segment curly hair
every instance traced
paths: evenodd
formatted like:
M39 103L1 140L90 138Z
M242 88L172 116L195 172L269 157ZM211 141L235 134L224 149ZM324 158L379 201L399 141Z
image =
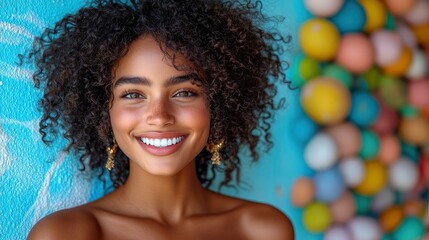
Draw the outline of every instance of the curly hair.
M277 104L274 99L277 92L275 81L280 81L289 84L284 73L284 63L280 58L285 43L289 42L289 38L276 33L263 30L263 24L271 20L261 13L262 3L257 1L186 0L131 0L127 3L120 0L96 0L80 9L77 13L67 15L51 28L47 28L34 42L31 50L27 57L35 63L36 69L33 77L36 87L44 89L44 94L40 102L40 107L43 113L39 130L45 143L49 144L59 133L69 141L65 150L80 154L81 168L100 169L99 176L103 176L107 155L104 149L112 144L111 129L109 115L109 106L112 96L112 87L113 71L122 57L126 54L131 43L140 36L151 35L159 43L164 53L174 61L176 54L181 54L191 63L193 72L203 79L202 84L208 96L211 114L210 138L214 143L224 139L224 147L221 151L223 164L219 167L213 165L211 170L214 174L209 174L210 153L204 148L196 158L197 174L202 185L206 187L210 185L215 176L215 167L224 172L225 177L221 185L229 185L232 179L239 181L240 158L239 153L242 147L249 148L253 161L259 160L258 150L260 142L269 150L273 144L269 133L273 111L283 103L283 99ZM129 158L119 150L115 160L115 167L109 174L115 188L121 185L127 180L129 172Z

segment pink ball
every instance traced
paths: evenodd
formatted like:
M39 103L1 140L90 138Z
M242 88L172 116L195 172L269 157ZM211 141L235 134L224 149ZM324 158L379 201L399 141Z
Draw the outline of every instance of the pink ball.
M403 46L401 38L398 33L387 30L381 30L374 32L371 36L371 40L374 46L375 50L375 62L381 66L388 66L394 63L401 55L403 50Z
M355 199L351 193L347 191L345 191L340 198L339 198L330 204L330 208L332 215L333 221L336 223L345 223L352 219L355 215L356 214L357 206L355 200Z
M404 17L410 24L414 25L418 25L423 24L429 21L429 2L426 0L418 0L409 11L408 10L404 16Z
M380 112L378 117L374 123L373 122L372 128L374 131L380 134L384 134L391 133L398 127L399 123L399 116L397 112L392 108L388 106L384 103L381 101L379 101L380 105Z
M335 226L330 227L326 232L324 236L324 240L352 240L353 238L351 234L351 233L346 226L339 225L335 225Z
M338 149L338 156L341 158L347 157L354 156L358 154L361 147L361 142L362 142L360 129L352 123L348 122L344 122L339 124L331 126L325 129L325 132L332 137L337 145Z
M380 162L381 162L387 165L391 164L399 158L401 153L401 145L399 139L393 134L385 134L380 137L380 145L379 158Z
M367 71L374 63L375 53L371 41L363 34L357 33L346 35L341 39L339 49L337 53L336 59L337 63L347 69L353 73L361 73Z
M418 108L424 108L428 106L429 106L429 78L413 81L410 81L408 85L408 100L410 104Z

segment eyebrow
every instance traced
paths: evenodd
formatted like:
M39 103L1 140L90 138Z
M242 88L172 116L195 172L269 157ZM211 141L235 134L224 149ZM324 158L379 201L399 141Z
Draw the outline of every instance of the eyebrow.
M115 82L114 87L115 88L121 85L130 84L134 84L147 86L151 86L152 83L148 78L144 77L129 77L125 76L120 78ZM184 75L180 76L176 76L169 78L163 86L167 87L185 82L190 81L193 79L190 75Z

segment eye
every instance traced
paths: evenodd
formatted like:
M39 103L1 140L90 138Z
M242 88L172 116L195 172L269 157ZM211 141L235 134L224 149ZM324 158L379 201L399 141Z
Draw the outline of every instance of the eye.
M175 97L193 97L197 96L197 93L191 90L181 90L177 92L174 96Z
M121 98L130 99L144 99L145 97L145 96L137 92L133 91L126 91L125 93L121 95Z

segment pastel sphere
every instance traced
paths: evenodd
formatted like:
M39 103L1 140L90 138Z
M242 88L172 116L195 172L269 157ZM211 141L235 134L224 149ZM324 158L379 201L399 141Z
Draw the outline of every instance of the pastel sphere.
M338 223L345 223L347 222L355 216L357 207L356 204L355 200L353 196L350 192L346 191L339 197L339 198L330 204L330 209L332 214L333 222Z
M352 93L352 101L351 110L349 115L349 119L353 122L359 126L363 127L368 126L375 122L378 117L380 111L380 107L377 99L373 95L368 92L364 91L356 91Z
M314 202L304 209L303 218L303 223L307 230L314 233L319 233L323 232L329 228L332 222L332 216L329 209L327 205L319 202Z
M333 59L337 53L340 39L340 35L337 29L334 24L327 20L319 18L317 18L306 21L301 28L300 33L300 45L304 53L317 60L323 61L327 61Z
M363 161L357 157L350 157L343 159L340 161L338 166L345 183L346 186L350 187L354 187L358 185L363 181L365 174L365 167Z
M403 15L411 9L415 3L416 0L399 0L401 1L395 0L384 0L385 3L388 9L389 10L395 15L399 16Z
M381 213L379 219L381 227L383 231L389 233L394 231L401 223L405 215L402 207L395 205L397 206L392 206L387 209Z
M358 215L367 214L370 212L373 201L373 196L368 196L360 194L356 193L358 192L353 192L353 195L355 199L355 201L357 205L357 213Z
M413 32L408 26L408 25L403 22L399 22L397 27L397 31L405 45L406 45L411 48L413 48L417 47L417 41L415 36Z
M399 123L399 116L397 111L396 111L392 108L386 105L385 103L381 102L380 105L380 111L378 117L375 122L371 126L373 130L379 134L385 134L392 133L397 127Z
M353 124L349 122L344 122L339 124L331 126L325 129L325 132L333 138L337 146L338 150L338 157L342 158L357 155L361 147L361 134L359 129Z
M389 106L397 110L401 109L402 107L406 105L407 101L406 90L406 83L401 79L394 77L388 76L384 76L381 78L380 89L380 94L382 101L388 105Z
M353 240L353 238L350 231L349 231L347 227L339 225L335 226L333 226L326 231L324 236L324 240Z
M400 121L399 132L401 137L406 141L411 144L419 146L424 144L429 141L429 123L424 117L420 116L416 116L414 117L408 117L402 118L401 123Z
M320 67L318 62L314 59L308 56L302 55L301 55L294 58L292 63L291 66L290 72L292 81L295 86L300 87L304 85L307 81L319 75L320 75Z
M422 45L428 45L429 43L429 21L427 22L422 24L416 25L412 25L411 28L413 31L415 35L418 42Z
M316 190L316 197L319 201L328 203L332 202L336 200L341 196L345 189L344 182L342 178L341 174L338 169L334 167L327 170L324 170L316 173L313 178Z
M386 209L391 206L392 206L395 201L395 195L394 191L390 188L389 187L385 187L379 192L375 195L372 204L372 210L378 213Z
M421 80L415 81L410 81L408 85L408 100L411 105L414 106L418 108L424 108L429 106L429 78L426 78Z
M380 30L375 32L371 36L371 40L373 44L375 51L375 60L378 65L383 66L387 66L393 64L396 60L400 58L403 50L403 44L401 38L398 33L386 30Z
M381 70L376 66L375 65L372 67L361 76L365 82L368 87L369 90L374 91L378 89L381 81L380 81L382 74Z
M425 227L421 219L420 219L416 217L406 217L402 222L400 226L396 230L392 235L396 238L394 239L409 240L422 239L425 233Z
M294 206L301 207L305 206L309 204L314 200L315 196L315 187L313 182L310 178L302 177L295 181L295 182L292 188L292 192L291 197L292 203Z
M367 18L366 24L365 27L365 31L369 32L373 32L375 30L383 28L385 26L387 18L387 11L383 3L379 0L360 0L360 2L365 10Z
M347 88L342 84L331 78L320 77L310 81L310 82L303 87L301 94L301 104L305 112L316 122L323 125L332 125L343 121L348 115L350 108L350 94Z
M322 132L317 134L309 141L304 150L304 157L306 162L309 167L315 170L323 170L329 168L335 164L337 160L338 156L338 151L337 146L334 140L327 134Z
M429 2L425 0L417 0L410 10L405 13L403 17L412 25L417 25L425 23L429 21Z
M343 5L341 9L332 17L330 19L337 27L341 34L356 32L362 32L365 27L367 19L365 11L362 5L358 1L354 0L346 0Z
M382 234L381 228L380 227L376 220L372 218L364 216L358 216L350 221L348 224L348 227L352 234L353 238L353 239L366 240L371 240L380 239Z
M344 67L353 73L362 73L368 70L374 64L375 54L371 41L365 35L357 33L349 34L342 37L336 58L336 62L340 65Z
M392 164L395 161L400 157L401 151L401 146L400 141L397 136L391 133L389 134L381 135L380 138L380 148L379 155L378 157L381 163L388 165Z
M424 78L423 77L428 73L428 66L429 64L427 58L424 53L420 50L418 49L414 49L412 55L412 57L411 64L406 73L405 76L411 80Z
M365 172L366 172L365 176L363 180L355 189L358 193L369 196L373 196L377 193L383 189L386 184L387 180L387 172L386 167L377 161L373 160L371 161L365 162Z
M351 73L343 67L338 65L338 64L333 63L326 66L326 67L322 69L322 76L325 77L332 78L340 82L346 86L347 88L351 88L352 86L353 77Z
M411 198L405 201L403 205L404 207L404 211L407 216L415 216L419 217L420 216L424 216L424 215L426 211L426 204L425 200L416 198L415 199Z
M304 3L309 11L316 16L323 17L328 17L333 15L340 9L344 2L344 0L305 0Z
M379 153L380 147L380 140L378 135L374 132L370 130L363 130L361 134L362 134L362 143L360 153L359 153L362 158L366 160L375 158Z
M404 47L402 53L398 59L397 59L391 64L383 67L383 71L387 74L393 76L402 76L406 74L412 64L413 57L412 54L413 53L411 49L407 47Z
M418 181L418 169L416 165L410 160L405 158L401 158L391 165L389 167L389 182L392 187L396 190L402 192L407 192L413 189Z

